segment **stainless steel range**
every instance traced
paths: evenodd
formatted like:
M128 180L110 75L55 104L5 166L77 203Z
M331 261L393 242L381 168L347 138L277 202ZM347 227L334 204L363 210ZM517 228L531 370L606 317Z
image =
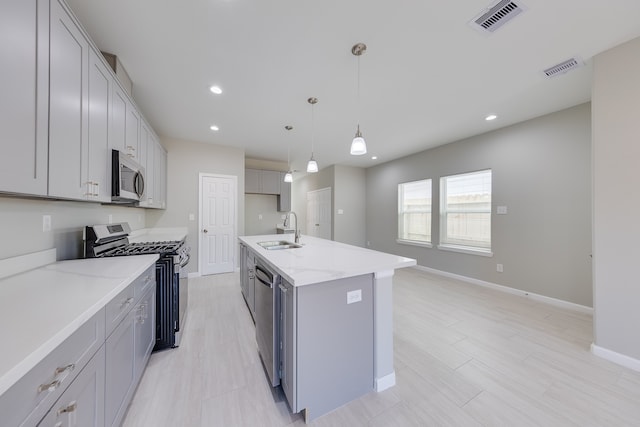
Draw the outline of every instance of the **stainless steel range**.
M130 226L126 223L86 226L84 234L85 258L139 255L146 254L159 254L160 258L156 262L156 343L154 347L154 351L178 346L184 326L188 301L188 292L185 278L180 277L181 270L188 264L190 248L183 241L171 241L130 243L128 237L131 231Z

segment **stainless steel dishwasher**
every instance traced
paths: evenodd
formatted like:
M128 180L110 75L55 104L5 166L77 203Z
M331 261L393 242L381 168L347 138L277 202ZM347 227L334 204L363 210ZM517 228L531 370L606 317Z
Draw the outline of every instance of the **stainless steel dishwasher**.
M273 272L256 258L255 275L255 315L256 339L258 346L258 350L272 386L276 386L280 384L279 371L279 357L278 340L279 326L278 322L279 310L279 298L276 297L276 291L281 278L277 273Z

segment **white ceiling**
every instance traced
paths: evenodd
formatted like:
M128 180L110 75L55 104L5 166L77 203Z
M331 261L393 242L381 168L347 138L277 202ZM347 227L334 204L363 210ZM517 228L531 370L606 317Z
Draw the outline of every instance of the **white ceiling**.
M433 1L425 0L366 1L362 0L67 0L99 48L118 55L134 84L134 99L159 135L166 137L244 148L247 157L286 162L289 143L293 167L303 171L311 151L311 108L306 99L313 96L320 100L315 107L315 157L321 169L332 164L366 167L582 103L590 100L592 56L640 35L640 0L523 0L527 10L491 35L483 35L466 24L492 3L484 0ZM361 59L360 124L370 152L362 157L349 156L349 147L357 125L357 58L351 54L351 46L362 41L369 47ZM587 66L548 80L541 71L574 56L582 57ZM207 88L215 83L225 91L216 97ZM483 119L490 112L500 116L490 123ZM288 124L295 126L289 134L283 127ZM220 126L217 133L208 128L213 124Z

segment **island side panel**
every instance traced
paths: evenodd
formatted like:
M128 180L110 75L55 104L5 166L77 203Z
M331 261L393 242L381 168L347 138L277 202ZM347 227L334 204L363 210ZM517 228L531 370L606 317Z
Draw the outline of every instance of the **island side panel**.
M375 391L380 392L394 386L395 382L393 338L393 292L392 285L394 270L379 271L374 274L374 368Z
M373 274L359 276L295 288L297 292L297 383L298 409L305 409L305 419L309 421L329 412L373 390L374 352L373 312L374 308L373 287ZM348 304L348 293L361 291L361 300Z

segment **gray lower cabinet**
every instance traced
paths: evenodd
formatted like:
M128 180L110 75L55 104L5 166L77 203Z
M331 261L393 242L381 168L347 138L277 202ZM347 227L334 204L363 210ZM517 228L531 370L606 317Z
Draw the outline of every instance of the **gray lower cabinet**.
M105 349L103 345L65 391L39 424L40 427L100 427L104 426L105 358Z
M5 154L0 157L0 192L19 193L46 196L47 192L48 167L47 163L48 89L48 66L49 2L44 0L1 0L0 5L0 58L2 58L2 76L0 82L0 126L2 133L0 137L0 146Z
M155 343L155 297L156 289L153 285L143 296L134 309L135 315L135 324L134 377L137 384L141 379Z
M305 411L305 420L310 421L343 405L373 390L373 276L369 274L316 284L296 287L282 280L280 286L280 357L281 361L280 376L282 387L292 412ZM347 294L353 292L360 293L360 300L348 304Z
M134 353L135 345L135 325L134 320L135 316L133 311L129 311L126 316L107 339L105 346L106 350L106 371L105 394L105 426L120 426L130 399L134 391L135 371Z
M289 403L291 409L297 408L295 373L296 368L295 351L296 347L295 318L295 288L283 279L279 286L280 292L280 307L281 311L280 322L280 337L281 341L280 350L280 382L284 393Z

